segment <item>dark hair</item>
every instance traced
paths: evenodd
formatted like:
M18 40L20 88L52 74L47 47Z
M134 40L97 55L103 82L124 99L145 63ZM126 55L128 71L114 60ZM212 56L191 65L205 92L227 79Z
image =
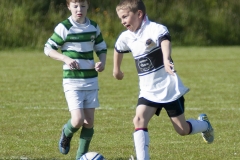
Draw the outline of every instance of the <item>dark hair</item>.
M90 0L66 0L66 3L68 7L71 1L72 2L82 2L87 1L88 4L90 4Z

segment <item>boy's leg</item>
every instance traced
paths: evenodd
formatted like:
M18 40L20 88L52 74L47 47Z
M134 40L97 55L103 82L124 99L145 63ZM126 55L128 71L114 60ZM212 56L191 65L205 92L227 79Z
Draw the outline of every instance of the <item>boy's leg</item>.
M179 133L179 134L184 136L185 135L198 133L206 131L208 127L208 123L206 123L206 122L194 119L190 119L186 121L184 114L184 113L176 117L170 117L173 125L177 133Z
M190 119L186 121L184 114L184 99L185 98L181 97L174 102L168 103L168 107L166 107L166 109L174 127L177 132L181 135L185 135L198 133L202 132L202 134L204 141L208 143L212 143L214 139L213 129L205 113L199 116L199 120L194 119Z
M136 114L133 121L135 129L135 131L133 134L135 148L136 154L137 159L142 160L149 160L150 158L148 149L149 143L149 136L147 127L150 120L155 113L157 109L158 108L150 107L149 107L145 105L139 105L136 110Z
M92 139L94 132L93 126L94 122L94 114L95 110L94 108L90 108L88 109L84 109L84 113L85 117L84 123L80 134L79 147L78 147L76 159L78 159L84 154L88 152L90 143Z
M92 128L88 128L82 127L82 129L80 135L79 147L78 147L76 159L78 159L83 155L88 152L90 143L92 139L94 133L94 129Z
M193 119L189 119L186 121L183 113L182 115L175 117L171 117L171 120L176 131L181 135L187 135L191 134L202 133L203 138L206 143L212 143L214 139L214 134L213 129L208 119L207 120L202 117L207 117L206 114L203 114L199 116L199 120Z
M67 123L67 124L64 125L61 136L59 142L59 151L63 154L67 154L69 152L70 148L70 142L74 133L78 131L79 128L74 128L71 123L71 121L70 119Z
M84 119L84 115L82 107L83 98L84 92L74 91L69 90L65 92L65 97L68 104L68 107L71 114L71 120L68 121L67 124L64 125L61 136L59 142L59 150L62 154L66 154L69 152L70 148L70 142L73 135L83 124Z
M148 147L149 147L149 137L148 130L146 129L135 129L135 132L133 133L134 143L136 154L137 159L142 160L148 160L150 159Z

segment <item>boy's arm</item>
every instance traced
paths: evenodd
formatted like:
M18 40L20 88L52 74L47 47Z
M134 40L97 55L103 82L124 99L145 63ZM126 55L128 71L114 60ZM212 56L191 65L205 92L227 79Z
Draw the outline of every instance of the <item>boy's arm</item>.
M114 49L114 59L113 70L113 74L114 78L119 79L117 80L122 80L124 76L124 74L121 70L120 68L123 57L123 54L119 53Z
M99 58L100 62L95 63L95 69L97 72L101 72L105 69L106 59L106 53L101 53L99 56Z
M51 49L53 50L50 50L46 53L48 54L44 53L47 55L53 59L61 61L68 65L69 65L69 66L71 70L74 69L80 69L79 64L73 59L71 59L71 58L59 53L60 52L55 51L57 50Z
M171 48L171 44L169 40L164 40L161 42L161 46L163 55L163 61L166 72L167 72L172 75L174 75L174 71L171 69L175 66L171 63L170 64Z

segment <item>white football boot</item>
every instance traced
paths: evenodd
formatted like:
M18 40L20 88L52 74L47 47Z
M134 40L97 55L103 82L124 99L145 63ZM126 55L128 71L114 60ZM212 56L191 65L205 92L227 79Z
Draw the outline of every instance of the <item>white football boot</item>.
M213 142L214 140L214 129L212 127L206 114L200 114L198 118L198 120L204 121L208 123L208 129L205 131L201 133L204 141L209 144Z

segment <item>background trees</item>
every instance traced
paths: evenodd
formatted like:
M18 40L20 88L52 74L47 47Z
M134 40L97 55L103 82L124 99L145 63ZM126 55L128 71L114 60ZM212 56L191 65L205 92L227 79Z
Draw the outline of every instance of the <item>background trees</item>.
M231 0L227 1L221 0L151 0L145 0L148 15L151 20L162 23L167 26L171 34L173 45L240 45L240 0ZM0 30L0 48L23 47L42 48L46 41L51 35L55 26L70 15L70 14L65 5L65 0L16 0L0 0L0 17L1 21ZM115 7L119 0L92 0L88 17L94 20L99 24L106 41L107 41L109 47L113 47L114 43L120 32L124 30L120 23L115 11Z

